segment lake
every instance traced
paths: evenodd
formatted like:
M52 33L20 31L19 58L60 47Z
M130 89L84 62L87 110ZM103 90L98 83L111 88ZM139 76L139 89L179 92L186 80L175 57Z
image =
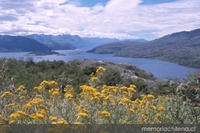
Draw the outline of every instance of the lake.
M178 78L180 79L185 78L189 71L192 72L199 70L200 70L200 68L187 67L179 65L175 63L153 59L137 58L131 58L117 57L113 57L113 55L111 54L98 54L88 53L84 51L86 50L54 50L60 53L66 54L66 56L49 55L43 56L33 56L34 61L38 62L43 60L47 60L51 61L56 60L62 60L66 62L77 59L80 60L89 59L102 60L117 63L130 63L135 65L142 69L151 73L156 77L161 79L172 78ZM22 59L26 60L27 56L23 56L29 52L10 52L8 53L0 53L0 58L6 57L7 58L11 58Z

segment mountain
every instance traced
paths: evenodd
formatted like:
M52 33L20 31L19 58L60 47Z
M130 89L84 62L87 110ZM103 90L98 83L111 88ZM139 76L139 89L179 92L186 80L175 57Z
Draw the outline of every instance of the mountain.
M103 44L116 42L120 42L120 40L115 38L109 38L91 37L81 37L77 35L71 35L67 34L63 35L59 35L53 36L55 35L35 34L31 34L33 35L29 35L25 36L25 37L37 40L37 41L42 43L46 45L52 49L58 50L71 49L81 48L82 49L90 49L98 46ZM146 42L146 40L142 39L137 39L135 40L125 40L127 41L131 41Z
M108 51L112 51L111 53L115 56L125 57L142 58L151 58L164 60L180 64L180 65L196 67L200 67L200 29L195 29L197 30L179 32L164 36L160 38L156 39L152 41L140 43L136 44L137 43L124 44L126 43L119 44L117 43L113 44L109 44L97 47L91 50L90 51L90 52L97 53L105 53ZM116 47L120 47L120 49L112 49L116 46ZM107 48L105 51L105 47ZM103 49L104 51L100 50Z
M97 46L100 45L111 42L115 42L120 41L117 39L106 38L92 37L93 38L86 37L82 37L82 38L77 35L68 35L70 34L63 35L59 35L53 36L55 35L51 35L39 34L41 35L35 34L31 34L33 35L29 35L25 36L25 37L37 40L37 41L42 43L46 45L52 49L62 50L64 49L68 49L85 48L92 48Z
M76 47L71 43L77 43L76 39L77 40L81 40L80 39L78 36L62 35L55 36L51 35L47 35L41 34L42 35L35 34L31 34L33 35L29 35L25 36L25 37L36 40L39 42L44 44L52 49L59 50L71 49L75 49Z
M114 38L107 38L93 37L84 37L82 38L85 43L89 45L87 46L88 48L95 47L106 43L117 42L121 40Z
M0 35L0 51L3 52L15 52L13 51L19 52L24 51L22 52L37 51L43 51L50 50L50 48L49 48L43 44L38 42L37 41L33 39L29 39L25 37L17 36Z
M136 45L143 43L141 42L126 40L127 41L122 41L109 43L102 45L96 47L92 49L87 51L88 52L100 54L114 54L116 52L128 47L128 48L133 46Z

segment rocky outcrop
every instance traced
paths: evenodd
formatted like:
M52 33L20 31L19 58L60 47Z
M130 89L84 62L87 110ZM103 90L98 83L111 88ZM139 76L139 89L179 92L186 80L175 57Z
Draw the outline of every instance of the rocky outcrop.
M148 87L149 88L156 88L158 86L163 87L168 85L168 81L159 79L155 77L154 76L152 73L147 72L140 68L132 64L126 63L116 63L108 62L100 60L90 60L86 59L82 61L80 61L80 65L79 65L82 69L88 66L94 66L96 67L101 66L106 68L107 69L112 69L118 71L123 79L130 79L134 81L138 80L139 79L144 81L144 82Z

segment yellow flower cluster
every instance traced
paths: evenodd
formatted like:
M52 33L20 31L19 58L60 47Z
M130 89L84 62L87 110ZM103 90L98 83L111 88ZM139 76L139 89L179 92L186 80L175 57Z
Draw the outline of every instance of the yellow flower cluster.
M56 81L43 81L29 93L25 93L25 87L21 84L16 90L17 93L12 93L9 91L4 92L0 97L3 102L2 109L0 116L0 124L8 122L10 124L69 124L67 123L76 124L143 124L152 124L171 123L175 121L178 123L177 120L173 119L173 110L169 111L169 107L176 106L181 106L182 115L185 115L187 122L192 115L190 117L186 116L191 110L183 111L184 108L186 110L189 105L182 106L183 100L179 98L171 96L159 96L157 97L151 94L138 94L137 89L135 85L123 86L118 86L98 85L98 83L93 81L99 80L98 74L102 74L107 70L100 66L97 70L97 75L93 74L91 80L88 81L95 84L91 85L84 85L80 86L81 92L78 94L74 93L74 88L70 85L65 85L64 90L61 91L64 93L60 93L59 94L60 90ZM137 99L136 97L133 101L133 95L137 95ZM198 113L199 108L195 109ZM173 102L176 100L179 104Z
M72 100L73 99L73 95L71 94L66 93L65 96L67 99Z
M101 115L105 116L106 117L110 117L110 113L108 111L104 110L105 111L101 111Z
M53 96L59 95L59 88L51 88L53 89L49 90L49 93Z
M13 94L9 91L4 92L1 96L1 98L4 98L6 96L11 96Z
M101 66L97 68L96 73L102 73L106 71L106 68L105 68Z
M90 116L86 113L81 112L76 115L78 118L78 116L83 117L88 117Z
M22 85L20 85L16 90L15 92L17 92L24 89L26 88Z
M93 77L89 80L94 81L95 81L99 78L97 77Z

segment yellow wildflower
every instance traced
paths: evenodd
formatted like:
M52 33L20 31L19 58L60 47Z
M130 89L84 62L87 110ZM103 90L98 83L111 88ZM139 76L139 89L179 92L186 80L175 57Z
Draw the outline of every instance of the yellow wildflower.
M78 122L73 123L76 124L83 124L85 123Z
M106 93L110 91L108 89L104 89L100 92L102 93Z
M15 92L19 91L25 88L23 85L20 85L16 90Z
M27 107L27 109L31 107L31 103L30 102L26 104L25 107L26 109Z
M110 113L107 111L105 110L101 112L102 115L108 117L110 117Z
M117 103L120 105L124 105L124 103L122 102Z
M154 110L156 110L156 106L153 105L150 107Z
M46 115L48 111L45 109L41 109L39 112L44 115Z
M159 113L155 114L156 119L157 118L160 118L162 116L160 115L162 114Z
M26 113L20 110L16 112L20 115L28 115Z
M115 88L114 88L111 90L115 93L117 93L117 89Z
M34 119L38 118L36 116L36 114L32 113L34 114L30 114L29 117L29 118Z
M81 113L83 112L79 113L75 116L85 117L89 117L90 116L86 113Z
M127 88L126 86L121 86L120 89L125 91Z
M159 111L165 111L165 108L161 106L161 107L158 108Z
M15 119L16 119L21 116L17 113L12 113L10 116L10 118Z
M129 94L125 91L124 90L123 94L127 95Z
M40 85L41 86L43 86L49 84L49 82L45 80L41 82Z
M99 99L96 95L95 97L93 97L89 100L93 101L97 101Z
M99 78L96 77L93 77L92 76L91 81L95 81Z
M68 124L68 122L62 118L58 120L57 123L58 124Z
M127 98L123 98L121 102L125 103L131 101Z
M59 84L55 81L53 80L48 83L51 85L55 85Z
M133 109L128 110L132 113L135 113L135 110Z
M51 124L57 124L57 123L53 121Z
M57 117L55 116L51 116L49 117L51 121L53 121L57 120Z
M59 95L59 92L58 91L54 91L50 94L53 96Z
M107 71L105 70L107 69L101 66L97 68L96 73L99 73Z
M20 89L24 89L25 87L22 85L19 86Z
M5 92L1 95L1 98L3 98L8 95L8 96L13 94L9 91L7 91Z
M44 86L37 86L39 87L34 87L34 90L42 91L46 89L45 88Z
M132 92L136 92L137 91L133 88L129 87L128 89L127 87L127 90Z
M72 99L73 97L73 95L71 94L65 94L65 97L69 99Z
M42 114L36 113L36 117L40 119L43 119L44 117L44 115Z
M131 84L130 87L136 89L137 87L135 85Z
M109 100L110 96L106 96L105 98L104 96L104 100Z
M11 124L12 124L16 121L14 120L12 120L8 123Z
M143 115L142 119L144 120L148 118L148 116L147 115Z
M148 94L147 97L148 98L155 98L152 94Z

